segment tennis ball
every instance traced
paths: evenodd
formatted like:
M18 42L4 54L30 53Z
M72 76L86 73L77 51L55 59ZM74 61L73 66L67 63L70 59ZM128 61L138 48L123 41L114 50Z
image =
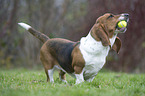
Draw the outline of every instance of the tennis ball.
M118 27L121 28L126 27L127 26L127 22L125 21L121 21L118 23Z

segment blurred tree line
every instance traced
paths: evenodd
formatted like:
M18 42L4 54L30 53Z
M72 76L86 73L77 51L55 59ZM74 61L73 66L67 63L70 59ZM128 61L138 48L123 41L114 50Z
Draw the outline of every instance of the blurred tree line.
M112 51L110 53L107 59L107 63L105 67L116 71L131 72L145 72L145 22L144 24L145 18L145 0L0 0L0 57L0 67L10 68L21 67L27 67L32 68L41 65L39 58L39 51L42 45L42 43L23 29L23 28L19 27L17 23L20 22L24 22L31 25L36 29L42 32L52 38L57 37L69 39L75 41L79 41L82 36L86 36L98 17L106 13L120 14L121 13L130 13L130 19L127 32L124 34L118 34L122 41L122 47L119 55Z

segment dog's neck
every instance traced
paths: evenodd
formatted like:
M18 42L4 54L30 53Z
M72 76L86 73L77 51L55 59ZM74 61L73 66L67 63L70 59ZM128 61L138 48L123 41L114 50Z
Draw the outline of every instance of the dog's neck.
M109 52L110 48L109 46L103 46L101 41L97 41L91 36L90 31L89 33L86 37L82 37L80 41L81 46L80 44L81 47L83 47L81 48L90 53L94 53L95 51L95 53L102 50L102 51L105 50L108 52ZM111 48L112 47L115 41L117 34L115 35L111 38L109 39L111 44Z

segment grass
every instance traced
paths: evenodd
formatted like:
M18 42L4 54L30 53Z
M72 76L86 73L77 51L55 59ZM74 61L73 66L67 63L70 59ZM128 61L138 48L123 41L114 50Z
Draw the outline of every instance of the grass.
M98 74L95 78L93 82L85 82L81 84L77 85L74 85L76 80L68 75L66 77L69 84L62 83L58 78L58 72L55 72L54 77L55 82L54 84L48 83L46 83L46 78L45 74L43 70L34 70L18 69L14 69L12 70L1 70L0 73L0 95L3 96L50 96L145 96L145 74L127 74L123 73L105 72L99 72Z

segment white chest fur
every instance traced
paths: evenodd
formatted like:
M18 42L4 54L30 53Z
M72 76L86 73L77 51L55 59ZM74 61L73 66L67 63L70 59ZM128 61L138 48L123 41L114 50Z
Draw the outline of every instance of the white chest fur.
M106 61L106 56L108 55L110 48L109 46L103 46L101 42L102 41L97 41L92 37L90 33L85 37L82 37L80 41L80 46L79 48L82 54L85 61L84 75L84 77L86 80L92 78L96 75L97 75L97 72L102 68ZM113 36L110 40L111 45L112 47L114 43L117 35Z

